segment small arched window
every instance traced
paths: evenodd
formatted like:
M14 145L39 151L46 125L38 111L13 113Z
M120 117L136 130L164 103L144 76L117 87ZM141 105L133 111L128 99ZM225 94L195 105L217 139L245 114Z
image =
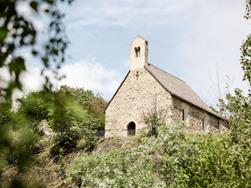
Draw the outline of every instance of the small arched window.
M127 134L128 136L132 136L135 135L136 131L136 124L134 122L130 122L127 126Z
M140 47L136 47L134 48L136 57L140 57Z

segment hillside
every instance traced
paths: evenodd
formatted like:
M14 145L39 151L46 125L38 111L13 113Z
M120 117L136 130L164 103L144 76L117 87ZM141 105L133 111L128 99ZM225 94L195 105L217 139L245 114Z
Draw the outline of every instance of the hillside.
M152 121L156 126L156 132L142 130L135 135L127 138L112 137L106 138L97 136L97 132L104 129L104 108L106 104L105 100L89 91L64 87L59 91L51 93L39 92L32 93L20 101L20 105L16 111L9 112L8 116L12 116L12 121L5 121L14 128L9 133L13 141L14 152L6 152L7 160L1 181L2 187L6 187L18 171L17 165L23 171L18 178L24 180L26 187L49 187L53 188L86 187L211 187L250 187L251 178L250 157L251 152L249 132L248 119L240 119L245 122L236 121L236 115L230 119L232 123L238 122L238 126L233 127L229 133L207 134L189 134L183 130L185 124L173 125ZM248 108L243 113L250 113L250 109ZM30 155L22 156L24 152Z
M32 170L32 175L36 174L48 187L143 187L188 187L192 186L197 187L201 187L210 185L213 187L226 187L232 181L233 185L238 181L228 174L236 171L233 166L235 160L234 156L230 156L231 149L226 147L228 135L195 135L187 134L182 131L182 125L166 125L158 128L158 137L152 136L143 131L138 135L128 138L120 138L116 137L106 138L100 138L95 147L91 152L78 148L62 157L56 161L51 158L47 149L40 153L38 158L43 162ZM48 141L45 148L50 148L50 145ZM43 139L42 143L46 143Z

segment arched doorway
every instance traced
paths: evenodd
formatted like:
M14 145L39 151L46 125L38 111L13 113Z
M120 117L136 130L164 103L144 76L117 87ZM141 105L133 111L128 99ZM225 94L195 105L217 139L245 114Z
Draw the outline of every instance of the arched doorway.
M130 122L127 126L127 134L128 136L132 136L135 135L136 131L136 124L134 122Z

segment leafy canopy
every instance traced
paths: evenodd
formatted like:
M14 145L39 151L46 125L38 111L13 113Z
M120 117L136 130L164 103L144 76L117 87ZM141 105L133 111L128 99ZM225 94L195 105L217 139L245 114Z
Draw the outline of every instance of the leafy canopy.
M65 29L62 20L64 15L59 8L59 4L63 2L71 3L73 0L0 0L0 69L6 69L10 76L9 81L0 74L0 180L3 174L10 165L15 169L8 186L13 187L34 187L31 180L30 184L24 183L22 175L32 163L32 148L39 138L33 131L32 126L26 118L20 115L14 116L12 112L12 99L13 93L17 90L22 90L22 84L19 77L26 71L26 64L23 51L30 54L36 61L42 65L43 69L40 75L45 77L44 90L49 91L52 86L48 77L43 74L44 70L53 68L55 71L55 76L59 78L56 71L65 60L65 53L68 43L65 33ZM43 37L43 42L38 41L40 33L34 25L34 17L47 20L47 31ZM43 116L46 116L47 111L43 111L43 114L38 114L40 109L33 108L25 111L30 117L35 115L37 120ZM21 3L28 4L32 16L28 17L22 14L18 9ZM44 108L41 103L39 108Z

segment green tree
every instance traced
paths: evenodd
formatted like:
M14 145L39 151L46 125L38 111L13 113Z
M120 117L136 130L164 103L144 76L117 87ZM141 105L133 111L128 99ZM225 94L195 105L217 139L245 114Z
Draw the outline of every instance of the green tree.
M56 100L58 108L57 107L53 109L54 111L53 116L49 119L51 119L51 126L57 134L54 147L52 148L51 153L57 158L73 150L77 147L86 151L91 151L94 147L97 141L97 137L96 135L97 131L104 128L104 109L105 103L103 98L95 96L92 92L82 89L77 89L66 87L62 87L59 91L55 92L57 96Z
M251 134L251 35L249 35L242 45L241 50L241 64L243 71L244 75L243 80L248 83L248 91L246 92L242 91L241 89L237 88L233 94L228 93L225 99L220 99L219 102L220 111L221 111L228 115L229 121L231 126L230 141L231 156L235 162L234 165L237 171L236 176L238 176L241 181L240 184L242 187L246 187L250 186L251 178L251 140L250 142ZM251 0L246 0L246 13L245 18L249 20L251 19Z
M0 77L0 157L0 172L1 186L10 187L34 187L31 182L25 182L23 174L26 172L32 161L32 149L34 144L37 140L37 136L34 132L30 124L21 116L15 116L12 110L12 97L15 90L22 90L22 84L20 81L20 75L26 71L26 63L22 52L25 50L25 52L31 54L36 61L43 65L43 70L49 69L53 69L56 71L65 60L65 51L68 45L68 41L64 31L65 29L62 20L64 15L60 10L58 5L62 2L72 3L72 0L27 0L0 0L0 68L6 69L10 74L11 77L9 81L5 82L1 74ZM48 31L44 37L43 35L44 43L38 42L39 34L34 25L34 19L33 21L21 14L18 10L19 3L28 3L33 15L47 20L48 27ZM13 168L14 172L7 184L3 185L3 179L4 173L8 168ZM42 71L40 75L45 77L44 91L49 91L52 86L48 77L44 76ZM60 77L56 73L55 76Z
M153 107L152 109L145 114L144 115L144 121L148 127L149 133L149 135L154 135L156 138L158 134L158 127L165 124L165 119L167 115L167 111L164 109L158 109L157 102L156 103L156 98L154 98Z

